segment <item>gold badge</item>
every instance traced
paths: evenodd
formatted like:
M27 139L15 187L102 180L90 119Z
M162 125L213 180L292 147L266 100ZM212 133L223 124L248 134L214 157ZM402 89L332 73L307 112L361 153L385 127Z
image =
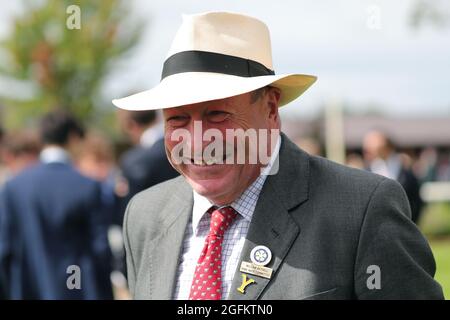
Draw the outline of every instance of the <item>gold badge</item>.
M251 278L250 277L247 281L247 276L246 274L242 274L242 283L240 287L236 289L240 292L240 293L245 294L245 288L249 285L256 282L255 281L255 280Z

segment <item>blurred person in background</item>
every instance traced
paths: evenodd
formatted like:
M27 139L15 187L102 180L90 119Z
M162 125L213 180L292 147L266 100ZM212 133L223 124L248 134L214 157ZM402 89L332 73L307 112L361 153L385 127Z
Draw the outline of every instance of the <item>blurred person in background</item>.
M361 155L357 153L351 153L347 155L346 160L346 165L353 168L360 169L365 169L365 166L364 161Z
M41 122L41 136L44 146L40 156L41 163L24 171L6 183L0 197L0 281L4 295L8 299L112 299L110 276L111 255L107 240L107 225L102 206L101 187L99 183L81 175L71 164L71 154L79 145L84 133L82 126L69 114L62 111L55 111L44 116Z
M311 155L322 156L321 148L320 144L317 140L317 139L310 137L306 137L304 138L302 137L295 140L295 144L300 148L307 152L307 153Z
M363 140L363 154L366 165L366 169L370 171L392 179L398 181L404 189L410 203L412 220L417 224L420 218L421 210L423 206L423 202L420 196L420 184L417 178L411 168L411 161L401 154L397 152L393 143L384 132L374 130L366 134Z
M4 165L2 157L3 149L4 132L2 127L0 125L0 190L2 185L3 185L7 178L8 174L7 175L7 170Z
M96 132L88 132L85 137L75 157L76 167L85 175L95 180L103 182L107 182L114 186L114 183L109 181L114 179L115 166L114 151L111 143L103 134Z
M102 189L102 198L106 216L109 225L108 232L108 241L112 251L113 257L112 265L113 271L111 276L115 298L123 299L127 299L129 296L127 289L125 274L125 256L121 226L122 222L122 215L120 211L120 199L124 194L123 186L124 182L116 167L115 155L113 146L110 140L99 132L89 132L86 136L81 147L77 153L75 159L77 169L84 175L100 182Z
M178 174L170 164L167 158L164 145L164 133L162 125L155 110L141 111L136 111L118 110L118 116L119 124L130 140L134 147L125 153L121 159L121 169L129 187L129 192L126 198L126 203L134 195L139 192L166 180L176 177Z
M119 211L118 204L118 193L121 194L119 189L116 193L117 186L120 181L120 176L116 167L113 147L111 143L106 137L99 133L95 132L90 132L85 138L75 156L75 166L83 175L101 183L104 202L108 209L107 212L108 216L107 217L110 224L121 224L118 220Z
M450 181L450 155L448 151L445 153L443 153L438 156L438 159L436 167L436 181Z
M0 150L0 157L4 167L0 184L0 185L30 166L36 164L39 159L39 155L41 147L38 134L29 130L21 130L8 133L3 137L2 147Z
M435 147L427 147L421 151L418 159L414 165L415 172L420 179L422 183L436 181L437 175L437 167L438 153Z

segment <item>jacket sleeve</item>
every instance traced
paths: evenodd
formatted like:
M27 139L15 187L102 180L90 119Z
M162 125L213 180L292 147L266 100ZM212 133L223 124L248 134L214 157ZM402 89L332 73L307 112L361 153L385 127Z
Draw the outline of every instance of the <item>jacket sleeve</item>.
M0 300L9 299L8 291L10 275L10 266L11 244L11 224L9 212L7 208L6 189L0 190Z
M135 272L135 268L132 251L130 246L129 235L128 226L129 228L128 220L130 212L130 208L133 201L133 197L128 204L125 212L123 226L123 235L126 254L127 277L128 285L131 296L134 298L135 292L135 283L136 279Z
M433 279L436 268L434 257L426 239L411 220L411 212L406 195L400 184L393 180L383 179L373 191L367 206L361 228L355 262L354 275L354 291L357 299L443 299L442 287Z
M112 256L108 240L108 220L107 216L112 213L106 211L107 208L102 200L101 189L100 183L93 183L89 193L90 198L88 202L90 207L87 211L87 217L89 228L90 237L91 257L95 267L94 269L95 289L92 287L89 294L96 293L89 298L98 299L113 299L110 277Z

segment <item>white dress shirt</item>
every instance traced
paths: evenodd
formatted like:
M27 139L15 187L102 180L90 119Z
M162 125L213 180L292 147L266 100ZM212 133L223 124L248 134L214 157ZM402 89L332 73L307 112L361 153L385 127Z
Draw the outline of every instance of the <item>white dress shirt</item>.
M154 145L153 144L164 136L164 129L162 123L158 123L146 129L142 134L140 138L140 145L145 148L149 148Z
M256 204L268 173L269 173L278 155L282 139L278 136L278 140L270 159L269 165L264 168L259 176L230 206L237 211L238 215L233 223L224 234L222 249L222 299L226 299L229 293L233 277L238 264L241 253ZM206 198L193 191L194 202L192 215L186 229L183 244L182 254L178 268L174 299L181 300L188 300L190 291L198 259L205 244L205 240L209 232L210 224L210 215L206 214L208 210L213 204Z
M70 156L69 154L64 148L56 146L48 146L43 149L40 154L40 161L45 164L50 163L70 163Z
M397 180L399 175L402 168L402 165L400 156L394 153L385 160L378 158L373 161L370 166L370 171L381 175L394 180Z

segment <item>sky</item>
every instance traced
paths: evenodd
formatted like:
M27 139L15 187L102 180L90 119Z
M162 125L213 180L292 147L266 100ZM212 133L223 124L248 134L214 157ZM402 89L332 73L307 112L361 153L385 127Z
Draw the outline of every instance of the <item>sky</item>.
M115 65L103 90L105 96L113 98L122 96L132 91L148 89L158 84L162 66L173 38L181 22L181 15L210 11L232 11L251 15L264 21L270 29L275 73L279 74L288 73L301 73L317 75L318 81L298 99L283 108L282 114L303 116L307 117L317 115L323 105L337 102L354 112L361 113L370 109L388 115L405 117L442 116L450 115L450 20L446 28L436 28L429 24L418 30L411 27L409 22L413 6L418 0L299 0L268 1L264 0L171 0L163 1L131 0L133 16L148 22L140 43L130 54ZM12 1L0 0L2 4L0 15L0 37L7 32L8 22L19 9Z

